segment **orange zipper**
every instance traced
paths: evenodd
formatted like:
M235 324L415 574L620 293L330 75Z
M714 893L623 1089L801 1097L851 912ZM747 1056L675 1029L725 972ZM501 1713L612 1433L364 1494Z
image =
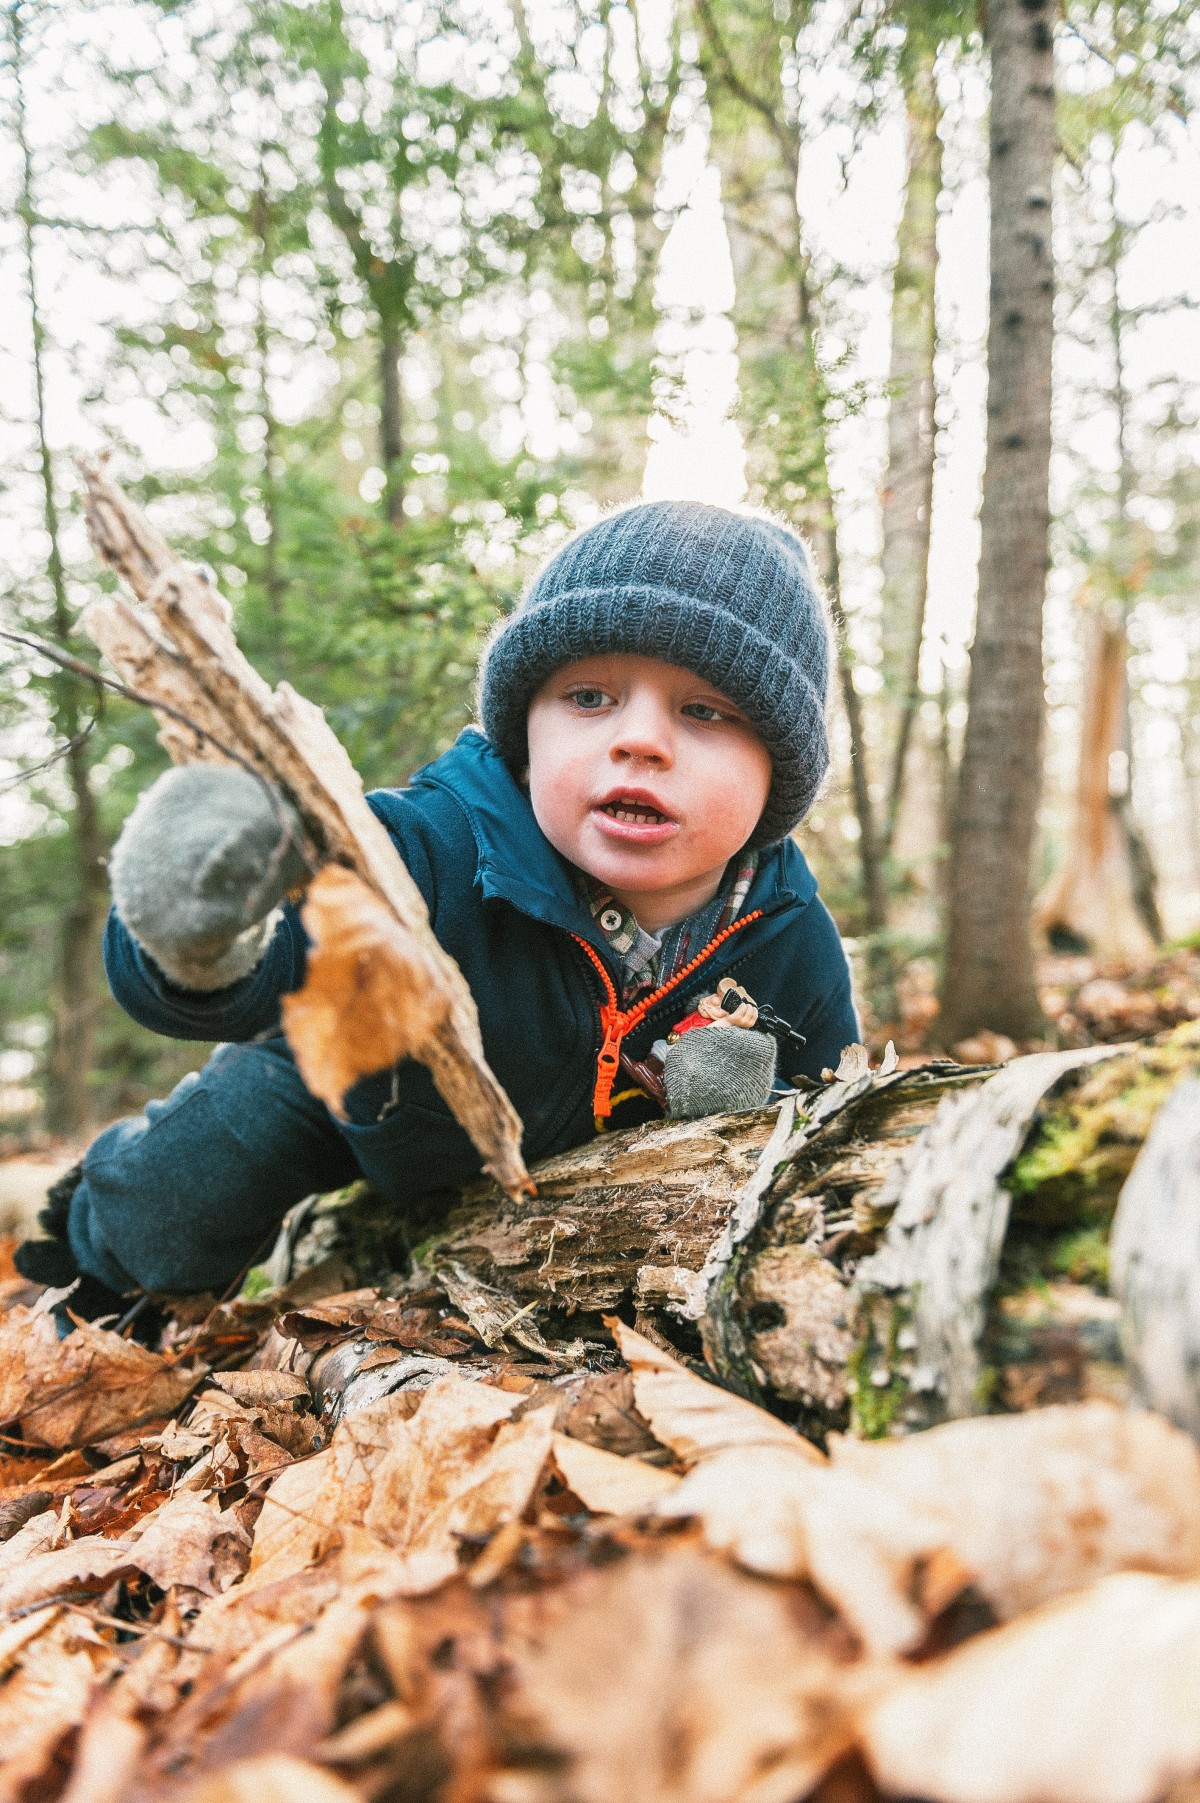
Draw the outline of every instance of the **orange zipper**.
M571 935L581 947L601 977L607 998L600 1008L600 1022L603 1038L597 1061L597 1072L593 1101L597 1126L611 1115L613 1085L620 1069L621 1046L625 1038L661 1000L683 982L737 931L761 917L763 911L758 909L732 923L715 936L703 949L667 982L624 1013L620 1011L614 984L600 956L586 940L577 934Z

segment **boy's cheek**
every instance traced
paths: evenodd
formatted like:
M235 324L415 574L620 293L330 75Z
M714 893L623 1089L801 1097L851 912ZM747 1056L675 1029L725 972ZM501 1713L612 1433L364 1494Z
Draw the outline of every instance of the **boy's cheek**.
M548 769L544 765L540 768L531 766L530 779L530 796L536 820L542 831L560 851L567 849L561 841L571 838L577 830L585 810L586 790L581 783L577 772L559 766Z

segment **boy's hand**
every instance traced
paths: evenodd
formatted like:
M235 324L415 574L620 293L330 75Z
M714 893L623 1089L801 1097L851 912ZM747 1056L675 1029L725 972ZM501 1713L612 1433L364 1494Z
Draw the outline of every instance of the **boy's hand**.
M246 771L226 766L194 764L168 770L143 794L125 825L111 856L111 885L117 912L125 925L170 980L193 991L223 988L249 973L259 961L274 928L274 909L307 872L298 844L298 824L293 810L280 799L274 807L264 785ZM283 820L297 838L289 841Z
M776 1045L772 1037L755 1031L716 1025L691 1029L668 1047L664 1062L668 1117L693 1120L710 1114L740 1112L765 1106L775 1075Z

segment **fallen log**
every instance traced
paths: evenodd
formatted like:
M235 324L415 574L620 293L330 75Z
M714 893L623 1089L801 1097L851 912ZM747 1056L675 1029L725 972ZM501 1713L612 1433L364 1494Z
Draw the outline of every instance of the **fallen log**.
M834 1427L878 1436L964 1415L1104 1396L1121 1400L1143 1382L1138 1347L1168 1306L1149 1307L1146 1294L1167 1295L1178 1336L1198 1333L1191 1288L1162 1274L1164 1262L1193 1256L1195 1238L1173 1253L1160 1228L1127 1229L1154 1261L1123 1307L1108 1287L1108 1237L1123 1189L1146 1215L1146 1173L1137 1157L1168 1097L1177 1098L1163 1126L1184 1109L1200 1068L1200 1026L1191 1023L1153 1042L1018 1059L998 1071L936 1063L913 1070L861 1073L796 1100L793 1122L780 1143L781 1108L613 1133L536 1166L537 1198L510 1199L486 1181L464 1190L413 1254L417 1282L439 1281L457 1310L472 1319L472 1287L497 1339L509 1336L537 1357L536 1334L552 1363L557 1349L607 1339L602 1318L617 1312L686 1355L703 1358L723 1383L771 1407L819 1440ZM358 1220L371 1222L359 1275L377 1275L378 1206L364 1200L339 1211L341 1246L333 1287L351 1280L344 1260ZM749 1193L755 1194L754 1223L714 1281L712 1258ZM1197 1392L1170 1396L1163 1378L1156 1405L1187 1426L1196 1418ZM1177 1180L1177 1210L1191 1181L1190 1220L1200 1218L1193 1177ZM1145 1158L1165 1157L1155 1135Z

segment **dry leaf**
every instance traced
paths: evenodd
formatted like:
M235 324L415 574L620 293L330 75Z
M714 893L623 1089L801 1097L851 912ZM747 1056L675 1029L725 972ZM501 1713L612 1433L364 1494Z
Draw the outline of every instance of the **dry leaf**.
M554 1461L562 1479L590 1511L618 1515L637 1515L645 1513L660 1499L678 1486L679 1478L634 1457L621 1457L584 1442L556 1433L553 1438Z
M407 1737L419 1720L414 1711L402 1702L391 1700L360 1716L322 1742L318 1750L322 1760L334 1764L354 1764L377 1755Z
M330 1477L334 1475L335 1451L331 1448L317 1456L286 1468L273 1482L256 1525L248 1575L241 1586L244 1593L263 1584L274 1584L315 1564L338 1539L335 1513L329 1506Z
M68 1785L59 1803L126 1803L134 1771L146 1740L146 1729L129 1715L112 1706L111 1692L94 1705L83 1726Z
M424 1393L416 1415L392 1425L390 1447L375 1472L372 1498L362 1518L364 1527L403 1556L407 1571L404 1592L415 1595L434 1588L457 1570L462 1536L486 1536L524 1511L536 1487L551 1447L555 1406L534 1410L515 1423L507 1419L520 1398L453 1376L436 1379Z
M23 1803L31 1794L52 1795L46 1784L49 1767L65 1735L83 1721L98 1682L119 1662L112 1650L85 1636L87 1626L69 1615L57 1615L23 1650L19 1666L0 1690L0 1746L3 1750L3 1764L0 1768L0 1803Z
M825 1462L820 1451L780 1420L755 1405L689 1372L684 1366L617 1319L605 1319L632 1373L637 1406L658 1439L688 1464L731 1447L776 1445L818 1466Z
M185 1793L182 1803L360 1803L360 1794L335 1776L306 1761L283 1755L270 1754L239 1761Z
M325 1590L301 1592L301 1620L272 1621L260 1593L249 1636L237 1657L210 1659L200 1669L190 1694L160 1729L142 1781L144 1795L159 1797L166 1778L221 1773L231 1764L257 1756L263 1748L299 1759L309 1758L334 1727L342 1681L363 1640L368 1618L367 1602L362 1595L341 1594L334 1585ZM192 1632L203 1646L220 1643L220 1622L233 1623L239 1612L236 1589L204 1606Z
M339 865L325 865L307 889L301 918L311 941L304 987L283 999L282 1018L287 1038L306 1086L343 1120L343 1096L360 1078L388 1068L407 1057L416 1056L447 1018L450 1003L441 975L424 959L418 939L402 931L393 914L360 878Z
M915 1509L938 1527L944 1543L972 1573L973 1582L1003 1619L1118 1570L1151 1570L1178 1576L1200 1575L1200 1453L1186 1434L1149 1412L1126 1412L1103 1400L1090 1403L1049 1407L1022 1415L985 1417L949 1423L903 1439L881 1442L831 1438L833 1469L859 1477L909 1511Z
M18 1421L28 1440L56 1448L84 1445L174 1411L204 1373L205 1366L172 1366L162 1356L112 1332L83 1323L61 1341L53 1317L41 1306L33 1308L15 1307L0 1317L0 1423Z
M852 1739L843 1693L847 1675L818 1640L815 1623L807 1631L787 1591L751 1580L686 1547L659 1557L634 1556L626 1560L554 1628L539 1649L516 1662L519 1740L542 1770L505 1771L492 1794L508 1803L646 1803L790 1803L806 1794ZM568 1783L550 1761L570 1760Z
M749 1570L780 1578L807 1578L837 1607L864 1645L878 1654L911 1649L925 1637L928 1613L936 1612L968 1578L961 1568L948 1575L941 1556L946 1536L938 1524L853 1475L813 1464L786 1447L739 1447L703 1461L653 1511L665 1518L694 1517L701 1523L708 1545L729 1553ZM921 1607L921 1577L936 1560L937 1595Z
M56 1534L58 1516L54 1507L42 1509L4 1543L0 1544L0 1582L5 1573L22 1565L32 1556L50 1550Z
M1200 1771L1200 1585L1147 1575L1121 1574L969 1641L941 1659L918 1668L864 1714L861 1739L877 1781L888 1793L930 1799L934 1803L1152 1803L1180 1780Z
M174 1587L210 1596L226 1591L245 1571L249 1556L251 1537L232 1511L223 1512L191 1493L178 1494L151 1514L133 1543L131 1558L163 1591Z
M244 1370L214 1373L210 1381L240 1404L252 1408L287 1402L303 1401L307 1406L311 1406L311 1399L308 1385L304 1378L286 1370Z
M555 1405L529 1412L520 1422L509 1419L523 1398L452 1374L437 1379L423 1392L417 1412L409 1414L408 1399L394 1396L339 1423L329 1450L281 1475L269 1492L257 1527L248 1583L255 1586L298 1571L341 1539L359 1576L374 1568L383 1577L381 1554L390 1548L385 1584L390 1593L421 1594L455 1574L463 1537L485 1537L524 1511L550 1452ZM348 1530L363 1528L369 1538L350 1544Z
M104 1590L115 1576L131 1573L137 1562L130 1542L107 1540L97 1535L86 1537L57 1549L33 1554L0 1576L0 1615L27 1608L52 1597L93 1594Z
M24 1647L44 1629L56 1613L56 1605L49 1605L43 1609L7 1622L0 1627L0 1678L5 1677L18 1660Z
M284 1471L271 1486L256 1528L247 1587L276 1582L308 1567L339 1541L344 1526L361 1526L374 1490L374 1474L390 1446L392 1425L411 1414L411 1398L391 1396L339 1423L329 1449Z

